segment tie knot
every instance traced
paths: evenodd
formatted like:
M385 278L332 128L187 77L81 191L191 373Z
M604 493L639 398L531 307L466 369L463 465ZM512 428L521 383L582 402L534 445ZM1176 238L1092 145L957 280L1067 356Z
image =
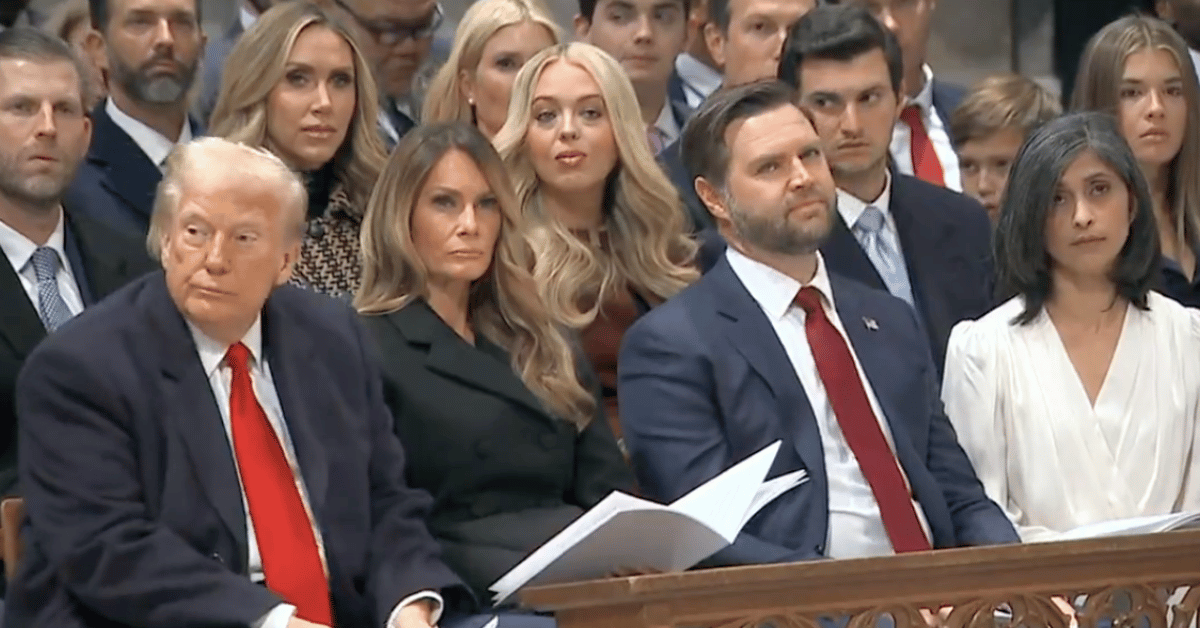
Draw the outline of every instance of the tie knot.
M921 109L919 105L913 104L909 104L902 109L900 117L903 122L910 127L911 127L917 124L923 124L921 116Z
M42 246L35 249L31 259L31 263L38 281L46 281L54 279L60 264L59 256L55 250L46 246Z
M875 234L879 233L882 229L885 223L885 219L881 210L874 206L868 205L856 221L855 226L860 229L868 233Z
M810 316L816 314L824 315L821 303L821 294L819 290L811 286L807 286L800 289L794 301L799 306Z
M225 361L231 370L238 372L244 372L247 368L248 362L250 355L249 349L242 342L237 342L229 347L225 356Z

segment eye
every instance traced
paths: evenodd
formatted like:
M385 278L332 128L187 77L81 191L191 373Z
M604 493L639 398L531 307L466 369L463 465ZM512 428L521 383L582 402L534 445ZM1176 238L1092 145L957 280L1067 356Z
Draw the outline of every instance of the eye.
M1166 89L1167 96L1176 97L1183 97L1183 88L1180 86L1172 86Z
M818 148L810 148L800 153L800 158L805 161L808 161L817 158L821 157L822 151Z
M581 117L586 120L592 120L592 121L600 119L603 115L602 111L597 108L586 108L581 113Z
M496 67L502 70L510 71L520 68L522 64L518 62L518 60L509 56L498 58L495 64Z
M1111 190L1111 186L1106 182L1097 182L1092 185L1089 191L1091 195L1097 197L1106 195Z
M1062 194L1056 193L1052 199L1052 203L1053 207L1061 207L1067 201L1066 196Z
M493 196L489 196L481 199L477 202L477 207L481 209L494 210L499 208L499 203L497 198Z
M978 166L976 162L972 161L960 161L960 168L962 172L970 174L974 174L978 170Z
M860 101L865 104L875 104L880 101L881 96L878 91L873 91L863 95Z
M535 114L534 119L540 124L547 125L553 122L557 116L555 112L548 110L543 110Z
M258 239L258 235L253 232L242 232L237 235L235 239L239 244L246 245L254 243Z
M629 8L617 6L615 7L611 7L608 14L610 20L616 22L626 22L632 19L633 13Z
M354 84L354 79L351 75L344 73L339 73L332 77L332 82L334 86L341 88L352 87Z
M654 17L657 22L669 25L676 23L680 18L680 12L677 7L671 6L673 7L665 7L657 10Z
M288 73L285 77L289 85L296 87L302 87L308 83L308 77L306 73L298 71L294 71Z
M1132 99L1140 97L1142 93L1141 89L1128 87L1126 88L1122 88L1119 93L1119 97L1123 99Z
M456 203L454 198L447 194L437 194L432 199L432 203L436 206L443 209L450 209L456 207Z
M771 174L779 170L779 165L778 161L768 161L758 166L755 172L759 175Z

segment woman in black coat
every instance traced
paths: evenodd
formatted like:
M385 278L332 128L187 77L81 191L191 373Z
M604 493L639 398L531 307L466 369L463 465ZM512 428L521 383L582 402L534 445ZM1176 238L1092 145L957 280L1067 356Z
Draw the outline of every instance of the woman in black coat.
M532 253L521 231L520 212L506 172L490 143L472 126L457 122L420 127L406 135L384 169L364 223L364 277L355 303L377 345L385 380L385 395L395 417L396 430L408 453L408 482L431 493L434 500L428 526L441 543L447 563L485 600L491 599L486 587L613 490L632 490L633 479L598 404L594 386L582 384L583 362L559 323L549 318L529 271Z

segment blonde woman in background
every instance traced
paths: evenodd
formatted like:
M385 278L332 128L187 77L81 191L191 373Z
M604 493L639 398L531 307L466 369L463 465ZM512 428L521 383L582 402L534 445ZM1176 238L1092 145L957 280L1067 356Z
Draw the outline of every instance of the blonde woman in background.
M677 193L651 155L633 87L619 64L602 50L587 44L575 43L545 49L526 64L515 80L508 119L493 141L513 176L518 196L537 255L533 272L544 299L556 318L581 330L584 349L601 381L609 424L618 432L616 377L617 356L625 331L642 314L686 287L699 276L693 265L696 245L685 233L684 211Z
M1116 116L1124 139L1129 144L1149 184L1162 252L1161 290L1188 307L1200 307L1200 279L1197 263L1198 240L1200 236L1200 88L1187 45L1170 25L1155 18L1137 15L1120 18L1093 35L1081 60L1071 104L1073 111L1100 111Z
M349 299L361 282L360 230L365 207L387 156L377 129L378 96L369 65L350 32L317 5L293 0L276 6L262 15L242 36L230 53L210 127L210 134L270 150L305 177L309 195L308 223L300 258L293 271L293 282L335 297Z
M513 81L525 62L542 50L561 42L561 31L538 0L483 0L470 6L457 28L449 57L432 81L422 109L425 123L458 120L474 124L489 138L494 137L506 120Z

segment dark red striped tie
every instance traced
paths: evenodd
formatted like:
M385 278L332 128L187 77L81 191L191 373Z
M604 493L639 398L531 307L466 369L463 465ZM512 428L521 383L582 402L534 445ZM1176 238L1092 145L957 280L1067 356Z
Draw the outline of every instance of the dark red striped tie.
M914 173L920 179L939 186L945 186L944 172L922 118L920 108L916 105L908 105L901 111L901 119L910 129L910 147Z

